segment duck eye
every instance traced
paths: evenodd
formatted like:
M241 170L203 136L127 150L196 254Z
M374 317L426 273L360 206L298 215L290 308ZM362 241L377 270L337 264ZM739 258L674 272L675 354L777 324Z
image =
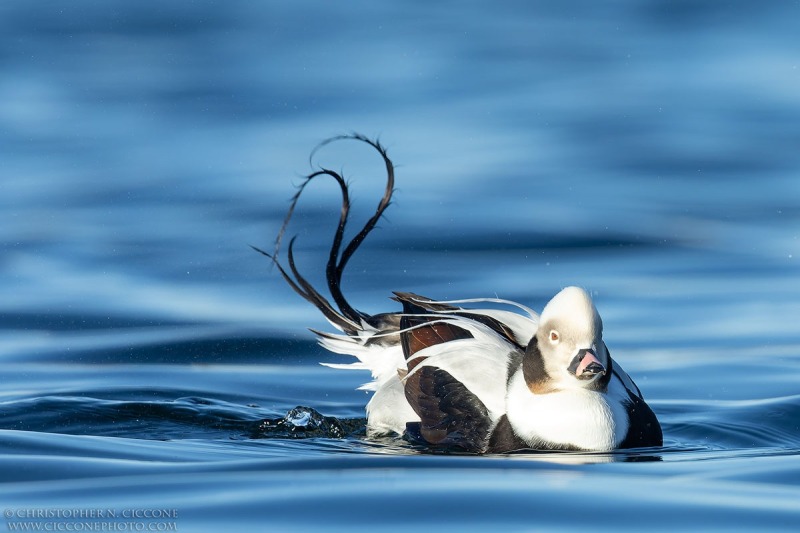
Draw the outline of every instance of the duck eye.
M555 330L551 330L550 335L549 333L550 342L552 343L556 343L559 341L560 337L559 333Z

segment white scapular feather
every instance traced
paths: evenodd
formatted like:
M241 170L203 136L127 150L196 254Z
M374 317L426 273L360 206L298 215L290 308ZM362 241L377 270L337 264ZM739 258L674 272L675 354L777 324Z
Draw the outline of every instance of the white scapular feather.
M406 422L419 420L405 397L403 385L398 372L405 374L408 368L399 342L392 344L374 342L383 336L398 335L397 331L382 333L364 322L357 335L327 334L319 336L319 345L334 353L354 356L356 361L349 363L320 363L330 368L350 370L369 370L373 380L360 386L360 390L375 391L367 407L369 434L402 433ZM434 320L408 329L424 327L432 323L445 322L469 331L474 338L447 342L426 348L416 353L414 358L427 358L420 366L434 366L446 370L483 401L494 421L504 412L505 388L508 357L513 348L506 339L487 326L474 320L454 315L448 309L431 314L420 315ZM487 298L435 303L476 303L485 302L507 304L521 309L526 315L500 309L459 309L470 313L490 317L504 324L513 334L517 343L525 346L536 331L538 316L525 306L504 300Z

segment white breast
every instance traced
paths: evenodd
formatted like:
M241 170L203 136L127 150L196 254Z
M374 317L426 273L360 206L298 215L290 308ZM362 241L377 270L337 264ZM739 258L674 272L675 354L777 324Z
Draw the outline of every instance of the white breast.
M624 389L617 379L610 380L608 393L601 393L579 388L544 394L533 394L528 388L520 370L511 379L506 401L508 419L517 434L530 445L535 448L547 443L564 445L591 451L605 451L614 449L624 440L629 424L628 417L622 401Z

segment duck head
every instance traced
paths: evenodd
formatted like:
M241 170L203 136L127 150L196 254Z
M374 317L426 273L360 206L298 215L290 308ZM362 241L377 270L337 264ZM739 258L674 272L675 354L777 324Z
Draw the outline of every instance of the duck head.
M567 287L550 300L541 314L537 331L528 346L523 361L523 370L528 387L537 394L573 389L605 390L611 371L611 360L602 337L603 329L602 321L588 293L579 287Z

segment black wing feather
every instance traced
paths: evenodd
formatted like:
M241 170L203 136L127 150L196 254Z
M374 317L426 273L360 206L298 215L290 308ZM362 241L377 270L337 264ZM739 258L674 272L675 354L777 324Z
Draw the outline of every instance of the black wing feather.
M435 445L456 446L471 452L481 453L486 450L492 426L492 422L487 409L483 402L462 383L445 370L430 366L423 366L408 376L405 387L406 397L414 410L420 417L419 433L425 441Z

